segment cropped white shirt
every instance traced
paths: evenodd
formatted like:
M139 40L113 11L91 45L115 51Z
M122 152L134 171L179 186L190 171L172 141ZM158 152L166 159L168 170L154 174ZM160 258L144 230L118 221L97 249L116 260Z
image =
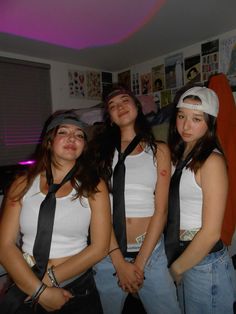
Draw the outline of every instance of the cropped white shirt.
M150 148L146 148L145 150L138 154L134 155L128 155L125 160L126 173L125 174L125 209L127 218L134 217L151 217L154 212L154 194L157 178L157 171L156 166L154 162L152 150ZM113 170L118 160L118 153L116 149L115 151L113 161ZM112 208L112 195L110 195L111 203Z
M91 216L91 212L87 198L82 198L81 202L77 199L73 200L72 198L75 193L74 189L70 194L64 197L56 198L56 207L54 223L51 246L49 258L67 257L78 253L84 249L87 245L88 232ZM33 256L33 246L37 230L38 216L41 202L44 200L45 196L40 190L40 176L37 176L30 188L23 198L20 219L20 229L22 234L23 248L22 246L23 251Z

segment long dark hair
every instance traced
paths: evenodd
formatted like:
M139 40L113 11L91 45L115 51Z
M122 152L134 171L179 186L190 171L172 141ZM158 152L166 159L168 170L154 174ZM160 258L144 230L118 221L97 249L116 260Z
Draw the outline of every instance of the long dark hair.
M97 128L92 137L89 143L89 156L93 157L94 162L98 165L97 171L102 178L107 182L110 188L110 179L112 175L112 163L114 152L121 135L120 132L120 128L115 124L111 122L109 111L108 112L107 100L112 98L119 94L128 94L134 101L136 105L137 109L137 116L135 121L134 128L136 134L141 134L142 140L144 142L150 147L153 152L153 156L157 155L156 154L157 146L151 127L146 118L142 110L142 106L139 100L135 97L133 93L125 87L120 85L115 84L113 87L104 99L104 103L103 123Z
M216 133L217 125L215 117L204 112L204 119L206 123L208 128L204 136L199 139L194 146L191 152L190 151L191 157L191 161L188 165L189 168L195 172L199 169L215 148L224 155L223 151ZM168 142L171 153L171 160L175 166L178 162L178 161L182 159L185 148L185 143L182 139L177 130L176 125L176 120L178 112L178 108L175 107L173 114L170 120L168 136ZM190 95L185 98L196 100L200 100L200 98L194 95ZM177 103L175 99L175 106Z
M79 119L74 110L58 110L51 115L47 120L44 125L43 130L41 134L41 142L37 147L33 157L35 162L24 175L23 179L27 181L24 189L20 192L19 199L27 192L36 176L43 172L47 172L50 173L51 169L51 164L57 167L52 158L51 146L58 131L59 125L52 129L47 132L47 128L50 123L56 118L61 115L67 114L67 118L74 119ZM97 192L97 186L99 182L99 178L96 174L96 171L93 171L92 167L87 163L87 159L85 157L85 152L87 148L87 139L85 134L85 148L81 155L77 158L76 163L78 165L77 170L74 176L71 180L72 185L76 191L75 199L76 198L84 196L88 196L92 194Z

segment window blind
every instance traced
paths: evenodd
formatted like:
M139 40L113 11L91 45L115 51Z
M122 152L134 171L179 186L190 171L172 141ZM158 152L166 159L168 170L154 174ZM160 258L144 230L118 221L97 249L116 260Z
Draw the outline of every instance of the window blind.
M39 142L43 124L52 112L51 99L50 74L50 65L8 58L0 57L0 166L17 164L19 162L29 160L36 147Z

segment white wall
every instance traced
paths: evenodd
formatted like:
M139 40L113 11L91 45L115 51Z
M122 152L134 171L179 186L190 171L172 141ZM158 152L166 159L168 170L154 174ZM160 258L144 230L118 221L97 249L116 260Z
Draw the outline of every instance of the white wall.
M86 67L58 62L52 60L42 59L31 57L24 55L17 54L0 51L0 55L3 57L13 58L18 59L36 62L50 64L51 66L51 82L52 104L52 111L63 109L70 109L74 108L76 109L88 107L99 104L99 100L93 100L74 98L69 98L68 74L68 70L78 70L83 71L90 70L90 71L95 69ZM98 71L97 69L94 71Z
M197 54L201 54L201 44L217 39L222 40L222 39L226 39L232 36L236 36L236 29L235 29L225 33L221 34L216 37L209 38L203 42L198 42L193 45L181 48L182 49L177 50L165 55L149 60L146 61L142 63L133 65L131 67L118 71L120 72L115 72L113 76L114 80L117 81L117 77L118 73L128 70L131 70L131 76L133 74L132 73L136 73L143 74L151 72L152 68L153 67L164 63L164 59L169 56L171 56L178 53L183 53L184 58L192 56ZM234 96L236 100L236 94L234 91ZM220 69L220 64L219 67Z

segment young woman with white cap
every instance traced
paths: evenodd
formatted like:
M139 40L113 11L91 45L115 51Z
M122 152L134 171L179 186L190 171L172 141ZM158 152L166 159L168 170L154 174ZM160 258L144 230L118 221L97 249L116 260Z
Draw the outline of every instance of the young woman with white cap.
M189 314L210 313L220 314L225 313L233 313L233 304L236 297L236 278L231 259L226 248L220 238L226 202L228 183L226 161L216 134L216 120L219 109L219 103L218 98L214 91L205 87L196 86L190 88L181 95L170 123L169 136L168 140L171 153L171 157L175 170L170 183L168 220L165 232L165 246L171 273L177 285L178 293L183 313ZM181 164L185 159L185 163Z

